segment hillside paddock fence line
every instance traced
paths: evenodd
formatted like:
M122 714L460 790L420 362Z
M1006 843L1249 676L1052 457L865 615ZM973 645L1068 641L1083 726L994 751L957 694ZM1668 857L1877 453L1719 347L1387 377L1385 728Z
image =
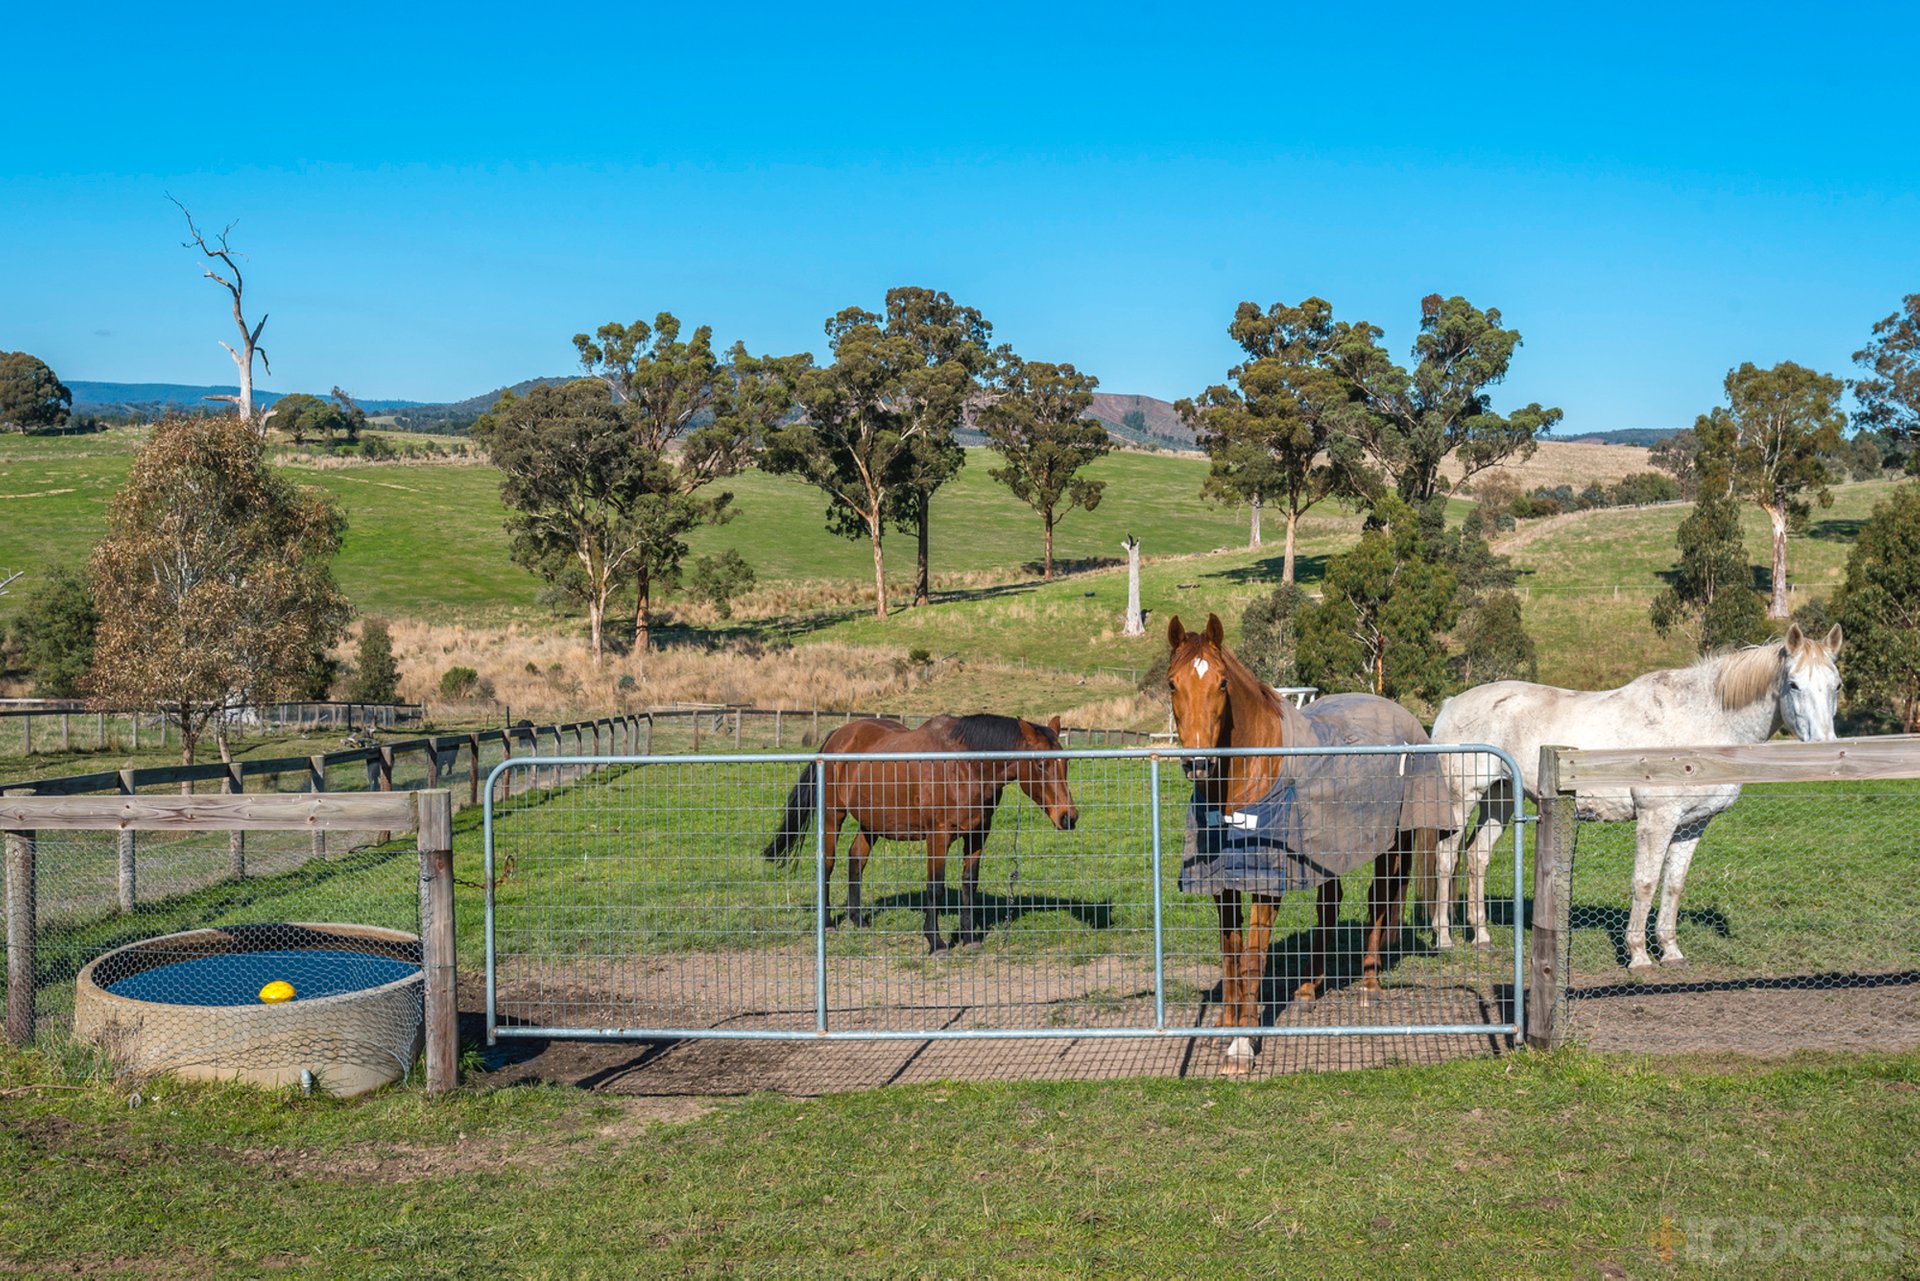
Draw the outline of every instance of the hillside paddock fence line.
M1648 1052L1698 1050L1773 1053L1799 1048L1902 1048L1920 1045L1920 735L1716 748L1586 751L1550 746L1541 750L1527 1026L1529 1043L1546 1048L1574 1040L1598 1048ZM1636 848L1635 823L1596 821L1580 797L1630 789L1649 799L1736 785L1740 797L1700 829L1677 912L1675 935L1683 960L1664 964L1657 932L1662 884L1655 883L1647 924L1652 970L1630 971L1628 927Z
M10 700L0 704L0 756L25 756L40 752L137 750L178 742L178 733L167 716L154 711L98 710L82 703L53 700ZM375 704L340 702L283 702L244 705L226 712L230 723L247 731L272 730L311 733L392 729L424 723L424 704Z
M5 1039L16 1047L33 1044L41 1031L72 1020L74 975L93 957L123 944L203 925L277 929L290 936L302 931L290 922L375 923L417 934L422 942L406 957L425 972L419 1025L424 1049L425 1087L437 1093L458 1083L451 795L445 789L402 794L0 797L0 832L5 832ZM101 874L99 853L140 833L164 840L178 860L192 860L197 849L279 837L294 851L322 848L327 834L415 831L415 856L329 861L284 885L268 900L275 909L291 909L270 919L276 926L253 915L259 903L236 893L226 903L175 904L192 910L100 919L78 887Z
M1356 825L1399 814L1365 798L1366 779L1405 770L1412 756L1443 756L1492 778L1516 778L1511 759L1488 748L1436 746L1329 749L1080 748L1051 752L688 755L511 759L494 768L484 818L486 1029L490 1044L502 1039L835 1042L1155 1038L1173 1055L1229 1037L1450 1037L1483 1053L1523 1034L1525 824L1513 824L1488 874L1493 946L1436 950L1419 908L1409 906L1379 936L1377 977L1368 972L1374 846L1348 843L1369 858L1338 880L1344 892L1326 934L1317 930L1316 891L1298 885L1281 895L1258 975L1254 1025L1225 1025L1221 910L1208 888L1181 889L1193 842L1186 758L1312 757L1334 775L1330 790L1287 794L1303 827L1343 841ZM883 832L922 789L961 761L1031 771L1063 764L1076 815L1063 826L1057 796L1008 781L969 875L964 836L934 877L925 839L880 839L863 865L858 905L847 882L857 849L855 827L831 832L837 797L864 808ZM586 777L563 792L541 792L509 779L572 768ZM1326 980L1317 995L1299 989L1317 970ZM771 851L771 837L786 829L794 839Z

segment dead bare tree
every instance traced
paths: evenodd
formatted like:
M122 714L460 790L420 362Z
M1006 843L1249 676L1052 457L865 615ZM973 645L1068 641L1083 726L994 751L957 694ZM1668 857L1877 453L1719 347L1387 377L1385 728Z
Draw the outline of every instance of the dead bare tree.
M264 434L264 418L256 418L253 407L253 362L257 355L264 370L270 375L271 371L266 351L258 342L268 317L263 313L258 323L249 327L243 312L244 279L236 259L246 256L230 247L229 236L238 221L227 224L211 242L199 229L187 207L169 194L169 198L185 216L191 238L183 247L199 250L208 258L222 264L227 274L223 275L210 266L204 275L227 289L231 296L233 318L241 337L240 349L220 341L238 368L239 396L215 395L205 399L235 403L242 420Z
M17 571L10 574L0 571L0 596L6 596L13 584L23 577L25 571Z

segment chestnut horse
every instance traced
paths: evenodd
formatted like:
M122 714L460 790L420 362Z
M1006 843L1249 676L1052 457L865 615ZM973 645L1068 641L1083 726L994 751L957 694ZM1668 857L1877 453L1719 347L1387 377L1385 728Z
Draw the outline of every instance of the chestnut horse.
M1382 755L1185 757L1182 765L1195 786L1195 808L1233 841L1270 821L1274 827L1250 853L1247 846L1207 864L1199 841L1181 873L1182 888L1213 893L1218 907L1223 963L1222 1004L1227 1027L1259 1027L1261 994L1279 890L1318 886L1318 909L1308 973L1293 995L1297 1002L1315 1001L1325 989L1328 941L1334 929L1342 893L1340 875L1371 858L1373 867L1361 985L1363 993L1378 991L1381 947L1397 938L1412 854L1431 852L1449 813L1437 760L1429 754ZM1396 703L1366 694L1333 695L1298 710L1280 698L1224 647L1221 620L1211 614L1204 632L1187 632L1177 616L1169 624L1171 696L1180 744L1188 748L1319 747L1428 742L1420 723ZM1253 1038L1239 1036L1229 1043L1220 1071L1231 1076L1248 1072L1254 1058Z
M947 949L936 919L945 896L947 852L956 838L965 842L959 925L954 946L976 945L983 938L976 908L980 858L1004 788L1015 782L1059 830L1072 830L1079 817L1068 784L1065 759L902 761L860 761L862 753L1059 751L1059 717L1044 726L1004 715L938 716L912 731L899 721L878 718L853 721L829 734L820 753L854 757L846 761L808 763L787 796L783 824L762 852L769 861L788 861L815 817L823 763L825 778L825 875L832 876L840 827L849 815L859 825L848 850L846 922L855 927L869 923L861 901L862 876L874 839L925 841L927 850L923 929L931 953Z

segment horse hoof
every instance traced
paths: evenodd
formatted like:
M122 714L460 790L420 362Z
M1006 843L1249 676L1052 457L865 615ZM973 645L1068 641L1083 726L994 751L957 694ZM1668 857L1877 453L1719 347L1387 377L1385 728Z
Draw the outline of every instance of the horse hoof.
M1660 959L1661 967L1685 967L1688 963L1688 958L1677 952L1663 953Z
M1626 967L1631 971L1637 971L1642 972L1651 970L1653 966L1651 959L1644 955L1631 957Z
M1484 951L1489 950L1492 946L1493 941L1491 935L1476 937L1473 941L1473 946L1477 949Z
M1218 1075L1232 1077L1245 1076L1250 1074L1252 1063L1250 1059L1242 1059L1228 1058L1223 1061L1218 1070Z
M1453 947L1453 941L1450 935L1441 936L1436 934L1433 945L1435 951L1450 951Z

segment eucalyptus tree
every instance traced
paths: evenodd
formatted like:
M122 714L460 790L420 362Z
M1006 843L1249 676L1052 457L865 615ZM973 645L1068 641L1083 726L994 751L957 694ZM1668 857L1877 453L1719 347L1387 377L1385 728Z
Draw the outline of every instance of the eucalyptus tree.
M1854 382L1852 389L1859 405L1858 424L1886 433L1905 444L1910 467L1920 453L1920 391L1920 292L1904 296L1901 308L1874 324L1868 346L1853 354L1853 360L1869 375Z
M868 539L873 555L876 618L888 617L883 536L898 503L898 488L909 483L908 460L932 429L927 418L911 414L899 393L904 372L923 363L912 339L887 332L877 316L850 308L827 322L834 359L823 367L798 357L776 372L788 389L801 417L769 427L760 466L769 473L792 475L821 490L828 497L827 526L835 532Z
M1335 328L1329 303L1312 296L1295 307L1277 303L1263 311L1253 302L1241 302L1228 332L1247 357L1228 371L1228 381L1174 406L1195 433L1212 464L1203 492L1221 500L1245 502L1250 506L1250 547L1261 547L1261 512L1268 501L1281 502L1286 523L1282 570L1283 585L1295 582L1295 546L1299 519L1316 504L1335 494L1355 492L1359 482L1350 465L1350 452L1338 448L1336 425L1349 401L1347 385L1326 363Z
M965 453L957 438L958 429L984 403L1000 354L991 349L992 327L978 309L957 303L945 292L904 285L887 291L884 318L850 308L827 323L830 339L845 324L879 325L888 336L906 341L915 356L901 371L892 399L899 413L915 429L900 462L900 475L890 489L889 515L896 527L916 533L915 606L927 604L930 598L930 520L933 494L965 466Z
M1367 322L1335 324L1329 339L1327 364L1347 382L1352 403L1341 411L1337 427L1359 447L1381 484L1420 511L1424 529L1437 529L1438 502L1453 486L1442 470L1450 457L1460 471L1459 482L1510 458L1524 460L1534 453L1536 436L1560 421L1563 411L1531 403L1504 416L1492 408L1488 390L1505 379L1522 335L1503 326L1498 309L1481 310L1460 296L1443 298L1436 294L1423 299L1420 330L1412 349L1417 361L1411 370L1394 362L1380 342L1384 331Z
M1044 534L1044 578L1053 578L1053 537L1057 521L1076 508L1092 511L1100 502L1106 483L1080 476L1081 469L1111 451L1112 441L1103 423L1087 415L1099 379L1076 370L1072 364L1030 361L1010 356L1002 374L1002 393L979 417L992 448L1002 456L1003 465L990 471L991 477L1042 516Z
M1772 536L1772 588L1767 616L1781 620L1788 616L1787 538L1790 522L1805 521L1812 501L1826 507L1832 503L1826 457L1838 451L1846 419L1838 404L1843 381L1788 361L1763 371L1748 361L1727 374L1724 384L1728 402L1699 417L1694 428L1702 458L1725 470L1725 493L1755 502L1768 514Z
M763 432L789 413L788 372L796 358L754 357L738 342L723 359L714 351L711 327L701 326L683 341L680 319L663 310L652 322L610 323L573 338L584 370L605 385L639 455L637 486L624 496L627 523L638 542L622 569L635 589L635 649L648 648L655 587L672 582L688 549L683 536L702 525L721 524L732 517L731 492L701 493L716 481L737 473L752 459Z

